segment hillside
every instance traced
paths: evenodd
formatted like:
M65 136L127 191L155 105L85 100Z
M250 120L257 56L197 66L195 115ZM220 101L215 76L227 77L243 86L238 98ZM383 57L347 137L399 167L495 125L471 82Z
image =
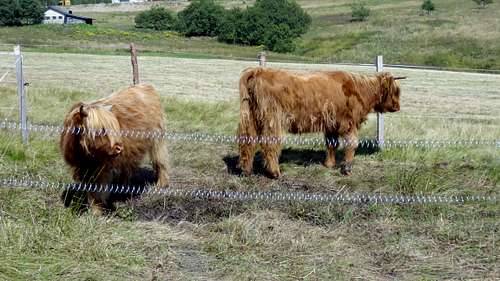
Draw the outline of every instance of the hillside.
M236 135L240 111L238 83L241 70L257 64L255 57L262 48L222 44L211 38L183 38L174 33L136 30L133 26L134 14L150 6L100 5L73 6L74 11L96 18L95 26L36 26L0 29L0 50L0 280L295 280L499 280L500 186L500 80L498 74L385 67L391 74L408 77L401 81L401 112L384 114L387 145L381 150L365 146L357 149L351 176L341 176L340 167L328 168L323 165L325 150L323 146L293 143L284 145L280 160L282 178L270 179L263 172L262 152L255 157L255 174L247 177L237 174L238 144L219 140ZM53 126L36 126L27 145L22 143L18 127L6 122L19 120L16 72L13 68L14 59L8 52L17 41L23 44L23 72L26 82L28 123L62 125L64 117L73 104L102 98L131 84L131 70L128 43L133 41L139 48L139 72L141 82L154 85L159 92L169 135L192 136L190 142L181 137L168 139L170 190L179 190L188 196L148 194L117 204L117 211L102 218L64 206L61 197L62 190L47 184L73 182L59 148L60 132ZM367 23L349 22L349 0L300 0L301 5L314 17L312 29L296 42L298 47L292 54L271 54L268 66L300 72L323 70L343 70L372 75L376 71L372 65L301 63L297 61L315 58L320 60L372 62L375 55L383 53L385 62L435 65L451 67L500 69L500 2L496 2L488 9L478 10L470 0L436 0L437 11L428 17L419 15L420 1L366 0L373 13ZM265 195L292 194L359 197L366 194L391 199L383 203L379 201L326 202L195 198L198 189L211 190L215 194L254 192ZM370 114L359 133L362 140L373 140L376 133L376 114ZM431 199L410 203L390 202L404 196ZM239 6L253 1L227 1L226 7ZM322 134L308 134L300 137L322 140ZM168 6L179 11L187 1L179 1L179 6ZM339 162L345 154L341 148L336 154ZM30 188L19 180L29 180ZM144 169L152 168L145 160ZM439 202L451 197L451 202Z
M500 205L496 203L448 204L428 204L327 203L214 200L150 195L118 205L116 215L99 218L65 209L59 199L60 191L52 188L45 189L9 188L0 184L0 280L299 280L344 280L355 279L378 280L455 280L459 279L498 280L498 241ZM359 149L354 161L354 176L342 177L338 168L330 169L323 166L324 151L321 147L286 145L280 160L284 176L274 181L258 173L250 178L234 175L237 152L236 144L204 142L169 141L171 187L186 190L205 188L220 190L322 193L320 194L356 193L447 196L467 195L500 196L500 158L498 149L493 146L393 147L377 152L367 149ZM410 76L402 82L402 112L386 114L386 137L394 141L417 140L498 140L500 111L497 75L388 68L393 74ZM257 63L246 61L160 57L139 57L142 81L154 84L161 93L169 132L196 132L235 135L239 111L237 83L240 70ZM43 53L29 52L25 54L25 75L31 84L28 88L28 117L30 122L60 124L68 108L76 102L100 98L130 83L130 57L123 56ZM18 131L0 129L0 179L28 177L35 180L65 182L71 180L58 148L58 135L45 132L32 132L29 146L22 146ZM11 72L0 85L0 119L17 120L15 77ZM295 70L340 69L372 74L374 67L358 67L270 63L271 66ZM374 123L372 115L361 131L362 139L374 138ZM11 58L0 55L0 65L7 65ZM262 166L261 155L257 155L257 166Z
M301 60L309 58L339 62L371 62L376 54L383 54L387 63L395 63L488 69L500 69L500 32L498 28L500 16L500 2L496 2L483 9L478 9L476 4L469 0L446 0L436 1L436 11L429 15L422 15L419 0L365 1L372 12L367 21L359 23L350 21L350 1L307 0L299 2L314 19L310 31L296 41L297 49L289 54L272 54L270 59L290 59ZM171 32L155 32L135 29L133 19L138 10L145 9L148 5L131 6L127 5L83 5L72 7L76 12L96 19L95 26L36 26L16 28L0 28L0 43L5 44L21 43L36 50L99 53L124 53L129 42L137 43L143 53L150 52L155 54L183 56L244 57L253 59L261 48L229 45L220 43L212 38L185 38ZM166 1L168 7L178 11L185 6L186 1L181 1L175 5ZM221 1L226 7L241 6L242 1ZM55 46L38 46L42 44ZM245 5L252 3L248 0Z

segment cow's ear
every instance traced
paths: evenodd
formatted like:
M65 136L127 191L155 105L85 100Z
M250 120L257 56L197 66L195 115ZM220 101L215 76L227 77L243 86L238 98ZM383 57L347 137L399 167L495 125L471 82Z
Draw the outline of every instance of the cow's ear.
M72 112L71 115L71 117L74 123L80 123L82 122L84 118L88 116L88 112L87 108L85 104L81 102L77 103L78 104L73 105L70 112Z
M384 88L385 86L388 90L393 85L394 81L395 81L393 76L389 74L388 74L383 77L384 81Z
M88 111L86 109L84 104L81 104L79 107L78 113L82 119L83 118L84 118L88 116Z

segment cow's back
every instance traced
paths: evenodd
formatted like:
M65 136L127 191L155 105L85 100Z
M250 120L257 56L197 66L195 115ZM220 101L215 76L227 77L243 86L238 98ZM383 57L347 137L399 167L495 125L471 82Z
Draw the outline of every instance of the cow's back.
M297 133L318 132L335 126L338 108L345 107L346 99L342 91L343 81L345 78L341 72L336 73L330 72L317 72L309 74L304 74L294 73L282 70L272 69L260 69L248 83L250 85L254 85L254 89L261 100L270 100L280 107L285 118L285 125L291 133ZM264 106L260 103L259 107Z
M140 84L130 87L112 95L107 99L103 101L103 105L112 105L111 109L119 121L122 129L132 129L144 131L159 130L164 130L163 111L161 106L160 97L152 85Z

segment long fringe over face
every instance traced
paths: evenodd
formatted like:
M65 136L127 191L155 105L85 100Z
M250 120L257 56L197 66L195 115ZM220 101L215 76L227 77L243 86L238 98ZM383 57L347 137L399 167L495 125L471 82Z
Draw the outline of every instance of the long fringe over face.
M121 143L121 136L119 135L121 128L117 118L115 116L110 110L104 107L100 106L96 106L87 108L86 112L87 116L83 120L83 126L86 132L83 136L81 140L81 144L85 151L90 155L92 150L88 147L96 143L96 138L104 138L106 143L107 143L112 147L117 143Z

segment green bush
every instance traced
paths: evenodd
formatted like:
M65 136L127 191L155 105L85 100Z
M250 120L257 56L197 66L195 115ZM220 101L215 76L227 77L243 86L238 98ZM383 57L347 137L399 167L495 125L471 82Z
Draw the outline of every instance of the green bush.
M135 20L135 24L137 28L145 28L157 30L171 30L175 29L177 21L175 14L171 11L161 6L153 6L150 10L144 11L136 15Z
M435 10L435 7L433 2L431 1L433 0L424 0L424 1L421 7L422 10L426 11L426 12L428 15L432 13L431 12Z
M243 43L241 39L244 35L243 27L245 26L246 16L245 12L238 8L232 8L234 9L225 12L220 20L217 28L218 40L224 42L235 44L239 43Z
M487 5L493 3L493 0L472 0L476 3L482 8L485 8L486 6Z
M351 5L352 15L352 21L365 21L370 14L370 10L366 7L365 7L364 3L356 2L358 3L354 3Z
M193 0L189 6L178 14L179 23L178 28L179 31L187 36L217 36L217 29L220 19L223 18L224 12L224 8L213 0Z
M278 52L289 52L295 49L292 38L294 38L293 33L290 27L286 24L280 24L276 25L273 25L265 30L263 45L267 46L272 50Z
M218 40L229 43L235 43L249 45L264 45L270 50L280 52L288 52L294 50L295 46L293 40L306 32L311 24L311 17L293 0L257 0L254 6L249 7L245 10L235 9L226 12L220 22L218 30Z
M17 26L34 24L38 24L42 22L44 15L45 9L39 0L21 0L17 1L7 0L0 0L0 26Z

